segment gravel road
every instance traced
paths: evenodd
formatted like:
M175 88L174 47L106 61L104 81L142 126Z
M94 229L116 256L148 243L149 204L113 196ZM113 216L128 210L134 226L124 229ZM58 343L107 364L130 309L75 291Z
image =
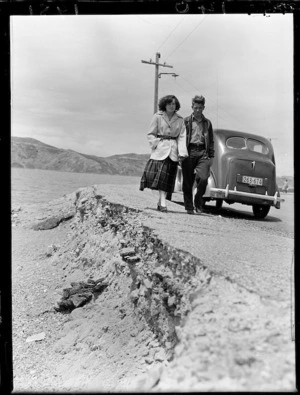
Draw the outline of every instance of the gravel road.
M219 214L211 207L208 214L200 216L187 216L182 205L170 201L168 215L156 211L156 194L151 191L138 191L136 186L101 185L88 188L44 205L34 206L12 207L12 228L14 391L119 391L291 391L295 390L293 323L292 274L291 265L294 247L293 232L282 227L278 230L267 222L254 220L246 214L230 215L224 208ZM64 290L72 282L87 280L87 278L105 278L109 285L103 293L89 303L73 310L70 314L63 314L52 309ZM141 265L132 272L131 265L123 261L120 254L123 245L140 252ZM50 219L62 219L53 229L36 230L32 228ZM169 270L173 283L167 282L156 273L159 264ZM113 212L118 209L122 214L117 223L111 223L105 212ZM167 337L160 332L158 323L163 323ZM187 274L192 262L196 269L192 274ZM169 303L161 304L165 293ZM172 199L180 201L180 195L175 195ZM146 245L151 238L152 248ZM138 301L133 302L133 292Z

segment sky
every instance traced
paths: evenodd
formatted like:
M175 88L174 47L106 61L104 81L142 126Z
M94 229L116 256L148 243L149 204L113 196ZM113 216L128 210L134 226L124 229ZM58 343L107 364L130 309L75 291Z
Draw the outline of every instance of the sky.
M11 136L33 138L57 147L102 157L127 153L150 154L150 149L146 136L154 110L155 66L140 61L155 61L155 54L160 52L160 62L174 67L159 67L159 73L174 73L179 75L162 74L158 80L158 99L167 94L175 94L182 106L178 112L183 117L191 114L191 100L194 95L203 95L206 100L204 115L211 120L214 129L221 128L244 131L270 138L274 148L278 176L294 175L293 138L293 14L247 15L203 15L175 14L165 15L12 16L11 21Z

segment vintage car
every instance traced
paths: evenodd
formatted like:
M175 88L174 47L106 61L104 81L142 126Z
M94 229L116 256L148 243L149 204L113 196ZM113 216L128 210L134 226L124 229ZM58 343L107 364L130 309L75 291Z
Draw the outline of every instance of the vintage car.
M279 189L276 183L276 170L274 152L271 141L266 138L253 134L230 130L218 129L214 131L215 155L206 191L204 195L205 201L215 200L217 208L221 209L223 201L229 204L238 203L244 204L252 206L253 213L256 218L265 218L269 212L271 205L279 210L281 202L285 199L281 199ZM175 191L182 191L182 177L181 170L179 167L175 187Z

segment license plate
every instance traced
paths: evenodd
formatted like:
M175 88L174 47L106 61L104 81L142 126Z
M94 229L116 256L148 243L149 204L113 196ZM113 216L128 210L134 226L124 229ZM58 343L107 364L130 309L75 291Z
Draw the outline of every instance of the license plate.
M254 185L263 186L263 178L254 177L248 176L242 176L241 178L241 182L250 185Z

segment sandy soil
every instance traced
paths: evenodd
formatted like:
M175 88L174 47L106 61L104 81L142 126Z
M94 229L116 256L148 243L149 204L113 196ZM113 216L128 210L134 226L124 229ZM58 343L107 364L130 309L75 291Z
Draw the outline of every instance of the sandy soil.
M167 244L149 229L143 226L142 213L122 205L113 204L85 189L43 206L14 207L12 212L13 323L14 392L33 391L102 391L106 392L139 391L294 391L295 387L293 334L291 330L292 311L290 301L265 298L249 291L224 277L211 273L195 256ZM57 303L71 282L103 279L109 285L102 293L94 295L90 302L65 314L56 310ZM48 230L54 223L59 225Z

